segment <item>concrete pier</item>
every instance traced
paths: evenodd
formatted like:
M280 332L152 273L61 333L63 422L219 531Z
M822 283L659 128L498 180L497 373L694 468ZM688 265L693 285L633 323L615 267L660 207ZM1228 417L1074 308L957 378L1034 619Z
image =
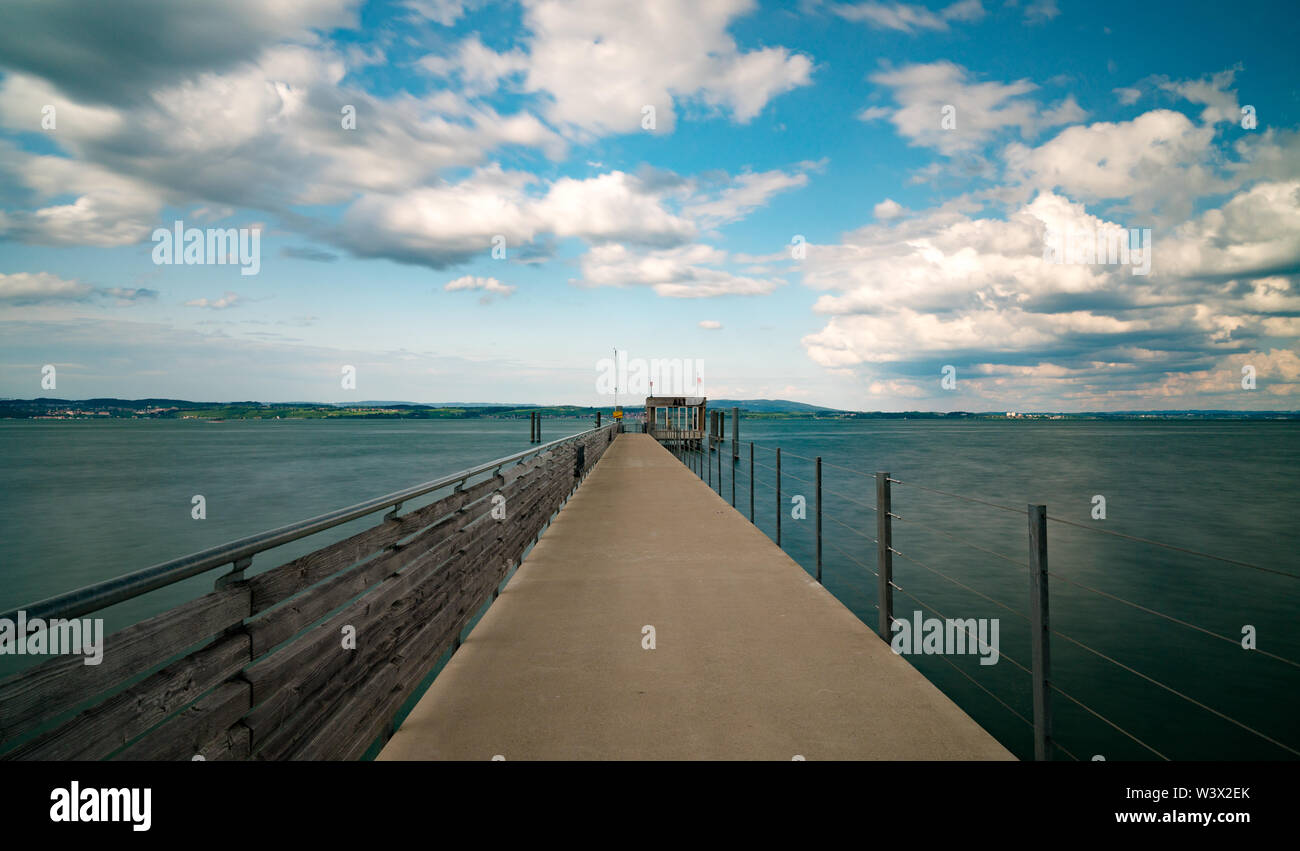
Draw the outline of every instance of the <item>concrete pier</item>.
M867 760L1014 759L1010 753L742 516L647 434L622 434L614 442L378 757L385 760L599 760L860 759ZM646 649L647 627L653 627L654 649Z

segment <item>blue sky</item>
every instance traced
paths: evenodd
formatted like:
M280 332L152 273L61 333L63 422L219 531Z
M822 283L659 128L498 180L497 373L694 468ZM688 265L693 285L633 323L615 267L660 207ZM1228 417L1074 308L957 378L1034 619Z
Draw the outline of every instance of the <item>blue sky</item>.
M952 3L556 2L237 0L219 3L129 0L111 5L21 0L7 5L0 66L0 395L345 401L367 399L598 404L596 363L616 347L636 358L702 359L705 392L712 397L777 397L864 410L1084 410L1154 408L1300 409L1300 154L1296 15L1290 3L1133 3L973 0ZM242 276L238 265L156 265L152 234L180 219L191 228L260 228L260 271ZM1117 228L1149 230L1150 273L1120 264L1047 262L1046 233L1094 234ZM43 365L57 366L57 389L41 390ZM341 365L356 366L356 389L340 386Z

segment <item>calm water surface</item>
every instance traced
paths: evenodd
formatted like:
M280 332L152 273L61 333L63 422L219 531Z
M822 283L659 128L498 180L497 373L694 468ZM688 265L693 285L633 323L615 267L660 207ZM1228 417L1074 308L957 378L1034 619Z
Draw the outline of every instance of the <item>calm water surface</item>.
M824 457L823 584L866 622L875 625L874 481L861 474L886 469L905 483L893 485L895 521L895 614L1000 619L1001 661L982 667L975 657L910 656L910 661L1020 757L1032 756L1030 678L1014 663L1029 665L1027 537L1025 514L922 491L916 485L962 494L1022 511L1026 503L1046 503L1050 514L1090 528L1049 523L1051 590L1053 680L1058 690L1088 706L1089 712L1057 694L1055 705L1057 741L1079 759L1156 759L1296 758L1264 736L1300 751L1300 668L1240 649L1243 626L1254 627L1260 648L1300 662L1300 581L1100 534L1097 528L1139 536L1300 575L1299 426L1290 422L912 421L745 421L736 478L737 508L749 516L748 441L755 442L755 520L775 535L774 447L782 447L783 548L810 572L815 568L813 457ZM0 609L7 610L74 588L444 475L528 447L525 420L323 421L112 421L0 421L0 529L7 545L0 569ZM211 588L213 572L105 611L109 630L170 607ZM254 573L369 525L365 519L256 558ZM587 420L545 421L546 440L588 428ZM1095 589L1216 633L1214 637L1065 581ZM807 520L791 518L791 496L807 498ZM206 497L207 520L191 519L191 497ZM730 450L723 466L723 495L731 500ZM1095 495L1106 499L1106 520L1091 519ZM0 675L14 670L20 658L0 656Z

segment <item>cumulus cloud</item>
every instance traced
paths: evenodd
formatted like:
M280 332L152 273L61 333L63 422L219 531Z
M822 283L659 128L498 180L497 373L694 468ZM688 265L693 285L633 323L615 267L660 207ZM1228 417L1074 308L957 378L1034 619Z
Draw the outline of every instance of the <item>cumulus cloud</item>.
M1059 16L1060 10L1056 0L1031 0L1024 9L1024 21L1030 25L1041 25Z
M525 172L507 172L496 166L481 169L459 183L386 195L365 195L350 207L334 239L360 256L381 256L440 269L489 252L499 237L509 252L544 234L580 238L594 242L621 240L643 245L677 245L693 237L694 224L668 211L656 195L644 193L635 177L618 171L584 180L564 178L551 184L543 195L528 191L540 181Z
M286 41L316 42L318 31L354 25L360 0L196 0L184 4L154 0L121 0L112 4L88 4L74 0L13 0L5 5L5 27L0 28L0 66L45 78L70 97L82 102L121 104L147 101L153 91L205 73L223 71L256 58L266 47Z
M869 121L887 118L899 133L914 145L931 147L948 156L978 149L1007 128L1017 128L1023 137L1032 137L1042 129L1081 120L1085 115L1072 98L1045 110L1026 96L1039 88L1033 83L1024 79L1009 83L978 81L964 68L948 60L878 71L868 77L872 83L889 89L898 108L870 107L859 114L860 119ZM944 127L945 116L952 116L952 126Z
M744 51L726 30L735 19L756 9L754 0L714 0L705 4L690 0L662 0L653 4L611 4L594 0L525 0L525 25L529 30L526 88L552 98L545 114L550 122L583 134L640 131L644 106L655 106L657 132L671 132L675 127L677 101L691 98L728 110L737 122L751 121L775 96L810 83L813 62L806 56L776 46Z
M201 298L185 302L185 306L216 310L222 310L234 307L242 303L242 297L236 293L231 291L227 291L219 298L213 299Z
M878 221L886 221L897 218L902 215L904 211L901 205L891 199L886 199L873 207L873 216Z
M737 275L721 267L732 259L725 251L708 245L696 244L661 250L637 251L620 244L594 246L581 260L582 278L572 282L583 287L607 287L648 286L661 296L673 298L699 298L732 295L761 295L769 293L785 282L778 279Z
M826 368L858 373L879 393L895 397L939 396L939 367L957 364L972 404L1027 406L1026 400L1073 408L1123 407L1144 396L1148 407L1161 398L1173 407L1189 395L1227 396L1239 389L1240 371L1230 365L1257 361L1269 365L1272 393L1295 393L1300 387L1284 352L1294 350L1300 327L1294 320L1300 307L1300 180L1243 185L1224 202L1174 227L1155 231L1149 275L1133 275L1130 267L1103 264L1061 265L1045 261L1044 238L1050 232L1092 233L1126 224L1091 214L1084 203L1046 188L1000 217L974 212L979 206L955 202L902 220L886 219L848 234L839 245L812 245L801 268L805 285L822 292L813 309L827 317L826 326L802 340L809 357ZM1234 396L1227 407L1240 407L1244 401Z
M1157 82L1160 88L1193 103L1204 105L1205 109L1201 113L1201 121L1209 124L1240 121L1241 115L1235 91L1228 90L1235 77L1236 69L1227 69L1204 79L1187 81L1174 81L1162 78Z
M494 277L463 276L447 283L443 289L448 292L461 291L478 291L484 294L480 300L484 303L490 302L492 296L508 297L515 292L516 287L504 284Z
M754 210L767 204L770 198L779 193L802 187L808 184L808 171L819 166L815 163L807 163L792 171L772 170L758 173L750 172L743 173L728 181L715 191L704 190L683 207L683 212L706 227L714 227L741 219Z
M1086 201L1126 198L1138 210L1166 209L1173 217L1187 214L1193 198L1227 188L1214 169L1214 127L1196 124L1181 113L1171 110L1153 110L1127 122L1104 122L1068 127L1046 143L1032 149L1020 143L1011 143L1004 152L1009 179L1045 189L1055 188Z
M97 298L114 300L118 303L131 304L156 298L157 291L144 288L114 287L97 287L80 281L65 279L47 272L0 274L0 303L13 307L90 301Z
M938 11L933 11L923 6L905 3L869 2L832 4L828 9L834 14L846 20L865 23L874 28L912 34L923 30L946 31L950 21L974 22L984 18L985 11L980 0L961 0Z

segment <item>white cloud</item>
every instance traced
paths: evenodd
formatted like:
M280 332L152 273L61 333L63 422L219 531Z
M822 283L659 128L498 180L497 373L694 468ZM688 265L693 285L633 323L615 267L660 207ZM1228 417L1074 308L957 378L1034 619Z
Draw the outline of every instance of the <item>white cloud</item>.
M1208 125L1223 122L1237 122L1242 118L1235 91L1226 90L1234 81L1235 69L1228 69L1215 74L1209 78L1192 81L1175 81L1163 80L1159 81L1160 88L1173 93L1186 100L1206 106L1199 118Z
M1111 90L1117 97L1121 105L1133 105L1141 96L1141 92L1138 88L1120 87Z
M810 83L812 60L778 46L743 52L726 30L733 20L756 9L754 0L714 0L705 4L690 0L660 0L652 4L612 4L595 0L525 0L525 25L532 33L527 42L529 58L526 87L552 97L545 114L552 123L588 134L641 131L643 105L655 106L657 132L671 132L675 124L677 100L694 98L729 109L738 122L751 121L774 96Z
M576 237L593 242L620 240L646 245L677 245L691 238L696 231L692 223L668 211L655 195L642 192L636 178L617 171L584 180L562 178L551 185L544 195L529 194L529 188L541 182L527 172L506 172L496 166L481 168L459 183L390 194L365 194L349 208L335 240L361 256L381 256L440 269L490 251L495 237L504 237L509 252L541 236Z
M1020 143L1011 143L1004 153L1010 178L1044 189L1055 188L1085 200L1128 198L1135 207L1148 210L1164 205L1175 215L1184 215L1191 198L1223 187L1211 167L1214 127L1197 125L1181 113L1170 110L1153 110L1127 122L1103 122L1069 127L1044 144L1032 149Z
M421 59L418 64L435 75L447 77L455 76L461 81L461 92L468 96L492 92L505 80L525 72L528 66L527 56L521 51L516 50L500 53L485 46L476 35L461 41L454 56L429 55Z
M222 72L254 59L270 46L286 42L309 44L319 41L317 31L354 26L361 0L224 0L220 2L136 2L129 10L71 0L41 0L6 4L4 28L0 28L0 64L19 73L41 75L74 100L90 103L128 104L146 102L155 90L176 85L203 73Z
M1024 19L1027 24L1034 25L1043 24L1059 16L1060 10L1057 4L1057 0L1033 0L1025 6Z
M947 30L949 21L971 22L979 20L986 14L980 0L961 0L937 12L916 4L867 1L853 4L832 4L829 8L832 13L846 20L866 23L874 28L910 33L922 30L942 31Z
M899 133L915 145L933 147L948 156L978 149L1006 127L1018 128L1022 136L1031 137L1043 128L1079 120L1084 114L1071 97L1047 111L1025 96L1038 88L1028 80L1005 83L975 81L965 68L947 60L884 70L869 76L871 82L890 89L898 108L870 107L857 116L863 120L889 119ZM944 128L945 114L955 118L955 126Z
M448 283L444 286L444 290L449 292L456 291L481 291L486 294L507 297L516 291L516 287L501 283L498 279L491 277L463 276Z
M213 299L201 298L185 302L185 306L202 308L216 310L221 310L231 308L239 305L242 301L242 297L236 293L231 291L227 291L219 298Z
M0 303L11 305L20 305L62 301L79 301L87 299L94 293L94 288L79 281L67 280L46 272L30 273L0 274Z
M714 320L703 320L698 323L699 327L706 330L720 330L723 326L721 322Z
M402 4L427 19L448 27L453 26L466 10L467 3L462 0L405 0Z
M886 199L873 207L873 216L878 221L886 221L897 218L905 211L901 205L891 199Z
M585 287L649 286L658 295L671 298L699 298L732 295L763 295L771 292L784 282L779 280L736 275L719 267L731 260L726 252L708 245L696 244L667 249L647 251L634 251L621 244L595 245L581 260L583 278L572 282Z
M704 227L714 227L741 219L757 208L765 206L770 198L778 193L807 185L808 181L807 169L818 164L806 164L799 170L789 172L774 170L759 173L747 172L737 175L719 191L705 197L698 195L683 207L683 214L699 221Z

